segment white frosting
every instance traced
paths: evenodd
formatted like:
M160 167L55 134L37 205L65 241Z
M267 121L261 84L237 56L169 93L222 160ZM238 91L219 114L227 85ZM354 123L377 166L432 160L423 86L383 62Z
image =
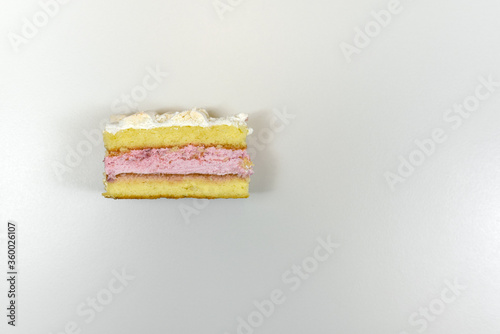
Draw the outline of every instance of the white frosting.
M210 117L204 109L198 109L196 108L188 111L166 113L160 114L151 111L141 112L131 115L111 115L109 124L106 124L105 131L110 133L115 134L119 131L126 129L150 129L163 127L182 126L195 126L208 127L220 125L225 125L239 127L247 127L246 121L249 115L243 113L233 116L214 118ZM248 135L254 131L250 128L248 128Z

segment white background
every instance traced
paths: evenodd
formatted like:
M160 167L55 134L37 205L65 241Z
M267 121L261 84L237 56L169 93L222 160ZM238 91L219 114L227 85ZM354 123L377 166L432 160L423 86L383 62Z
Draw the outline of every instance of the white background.
M6 326L6 237L1 238L1 333L62 333L74 321L80 333L237 333L238 317L246 319L255 310L254 301L268 299L272 290L281 289L287 299L253 333L483 333L500 332L500 252L500 169L500 88L490 96L456 129L443 119L448 110L474 94L481 75L500 82L500 4L494 0L401 0L400 11L349 63L340 48L342 42L353 44L355 30L374 20L370 12L387 9L389 0L284 1L244 0L219 16L210 0L169 1L93 0L68 2L16 50L8 38L22 33L25 16L30 22L41 8L37 1L3 1L0 13L0 159L0 233L5 235L8 220L18 222L19 299L17 328ZM259 145L249 199L202 202L186 200L112 200L101 197L104 150L101 143L86 146L83 131L99 130L99 122L114 113L113 104L143 82L148 67L158 67L169 75L139 103L138 109L180 110L202 106L217 116L248 112ZM415 141L429 138L435 128L441 128L448 138L404 181L391 190L384 174L397 172L401 156L406 159L417 149ZM281 277L295 264L299 265L314 253L318 238L329 237L341 246L294 291ZM76 312L90 298L108 296L108 284L122 268L135 278L91 319ZM285 111L295 117L268 138L273 110ZM56 170L72 151L85 146L88 153L62 173ZM441 295L449 296L446 283L455 281L465 287L451 303L443 304ZM436 312L429 321L418 313L432 306Z

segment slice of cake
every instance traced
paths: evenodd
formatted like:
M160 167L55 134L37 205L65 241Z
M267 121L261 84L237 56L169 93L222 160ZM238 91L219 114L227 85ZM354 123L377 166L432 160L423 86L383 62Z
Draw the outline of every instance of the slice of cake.
M181 198L185 197L204 198L248 198L249 178L252 173L252 164L246 150L246 137L252 130L248 128L246 122L248 115L240 114L231 117L211 118L204 109L194 109L189 111L159 114L152 112L142 112L131 115L114 115L105 128L103 135L106 150L105 165L105 197L117 198Z

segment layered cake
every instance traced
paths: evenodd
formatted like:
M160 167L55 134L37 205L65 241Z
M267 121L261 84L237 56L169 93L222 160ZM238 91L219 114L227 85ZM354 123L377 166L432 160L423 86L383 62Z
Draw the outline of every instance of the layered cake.
M106 150L105 165L105 197L116 198L181 198L185 197L204 198L245 198L249 196L248 189L253 166L246 149L246 136L252 132L248 127L246 122L248 115L240 114L231 117L211 118L204 109L195 109L188 111L169 113L142 112L131 115L114 115L106 126L103 135Z

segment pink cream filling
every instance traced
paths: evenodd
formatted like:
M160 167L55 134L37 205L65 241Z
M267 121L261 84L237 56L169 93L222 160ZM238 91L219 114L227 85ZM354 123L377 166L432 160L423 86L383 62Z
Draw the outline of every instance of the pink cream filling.
M113 181L117 175L126 173L143 174L213 174L217 175L236 174L242 177L247 177L253 174L250 164L250 159L245 149L234 150L212 147L208 147L189 145L182 148L176 149L167 148L157 149L153 149L133 150L123 154L115 156L107 156L104 161L106 174L109 181Z

